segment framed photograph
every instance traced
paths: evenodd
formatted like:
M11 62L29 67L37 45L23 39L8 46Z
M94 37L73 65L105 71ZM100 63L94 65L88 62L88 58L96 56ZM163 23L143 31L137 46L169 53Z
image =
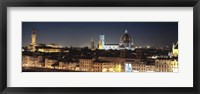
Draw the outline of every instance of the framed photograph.
M199 94L199 75L198 42L200 18L199 12L200 8L200 4L199 0L159 0L117 0L113 1L107 0L48 0L44 1L38 0L33 1L15 0L7 0L0 3L1 8L0 25L2 29L1 33L0 48L1 53L0 62L0 71L1 75L0 77L1 93L14 93L18 94L25 93L58 93L62 94L71 93L75 94L100 92L98 93L129 93L150 94L161 93L184 94L194 93Z

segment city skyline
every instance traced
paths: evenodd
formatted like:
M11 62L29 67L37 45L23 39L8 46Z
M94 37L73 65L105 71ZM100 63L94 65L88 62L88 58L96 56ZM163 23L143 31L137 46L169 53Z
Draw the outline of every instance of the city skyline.
M129 34L133 37L134 45L135 46L142 46L161 47L170 46L178 41L178 22L22 22L22 43L23 47L24 47L31 43L31 38L30 38L32 31L33 27L34 28L36 29L37 37L37 43L49 44L53 43L66 47L70 46L77 47L81 47L90 46L91 37L94 41L96 46L99 40L99 35L105 35L105 39L106 43L111 44L119 44L119 40L122 34L124 34L125 30L127 30Z
M25 72L178 72L178 66L179 68L178 59L178 22L23 22L22 24L23 36L22 34L23 45L27 47L22 47L22 71ZM165 48L156 49L160 47L164 47ZM165 46L169 46L166 49ZM87 46L89 48L84 48ZM146 47L143 49L144 45Z

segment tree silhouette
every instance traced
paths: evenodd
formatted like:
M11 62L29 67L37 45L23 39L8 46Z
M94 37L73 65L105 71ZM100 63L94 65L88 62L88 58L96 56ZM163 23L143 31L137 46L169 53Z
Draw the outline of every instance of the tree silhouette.
M53 66L55 70L56 65L57 66L59 66L59 61L54 63L50 66Z

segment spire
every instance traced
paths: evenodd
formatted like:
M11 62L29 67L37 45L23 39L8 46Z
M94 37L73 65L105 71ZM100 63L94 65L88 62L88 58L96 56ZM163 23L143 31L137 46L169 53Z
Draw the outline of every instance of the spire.
M91 42L93 42L93 38L91 36Z
M128 33L127 29L125 29L125 33Z
M178 40L177 43L176 43L174 48L177 49L178 49Z
M178 49L178 40L176 44L173 43L173 49Z
M36 31L34 27L32 30L32 34L36 34Z

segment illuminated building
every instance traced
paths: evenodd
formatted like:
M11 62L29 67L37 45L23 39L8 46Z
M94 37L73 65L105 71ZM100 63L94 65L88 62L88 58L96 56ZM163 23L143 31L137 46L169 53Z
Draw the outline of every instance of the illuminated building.
M91 38L91 43L90 41L91 47L91 49L94 50L95 48L93 38Z
M60 59L62 60L59 60L59 69L68 70L75 71L79 71L79 66L78 68L79 64L77 61L76 61L64 59Z
M105 71L110 72L124 72L125 70L125 61L128 59L117 57L99 57L100 60L105 60L108 62L101 62L103 63L102 66L102 71L107 72Z
M178 57L178 42L175 44L173 44L172 51L174 57Z
M43 61L44 63L43 58L42 56L37 56L27 55L23 55L22 58L22 66L27 67L40 67L44 66L43 63L44 65Z
M125 72L132 72L132 64L130 63L125 63Z
M108 61L93 61L92 66L93 64L92 69L92 71L95 72L114 72L114 68L113 63L111 63Z
M79 71L78 65L80 64L77 62L66 62L65 65L66 69L65 67L66 70Z
M56 44L48 44L50 45L42 44L37 44L36 40L37 42L36 38L37 34L36 36L36 30L34 29L32 30L31 39L31 43L28 47L28 50L33 52L37 51L40 52L51 53L55 53L63 51L62 48L63 47Z
M172 52L171 51L167 54L169 55L157 56L152 56L153 59L155 59L155 70L153 71L158 72L178 72L178 42L174 45L173 43Z
M111 49L114 50L119 50L119 44L105 44L104 49L107 50Z
M36 57L35 57L28 55L24 55L23 54L22 59L23 64L22 65L26 67L35 67L36 63L38 62L38 58Z
M105 43L105 36L104 35L100 35L100 38L98 46L99 49L104 49Z
M146 64L143 62L135 62L134 64L133 62L132 68L133 66L133 71L136 72L145 72L145 70Z
M146 62L136 62L132 64L133 70L133 72L155 72L155 65L153 64L146 64Z
M92 66L92 72L123 72L121 65L122 64L117 64L116 62L106 61L93 61Z
M100 35L100 40L102 45L102 49L104 49L105 43L105 36L104 35Z
M32 41L31 44L34 46L36 46L36 30L34 29L33 28L31 37Z
M51 44L47 45L43 44L37 44L36 48L35 46L36 50L36 51L40 52L49 53L55 53L64 51L62 47L63 46L60 46L56 44Z
M31 43L29 47L30 48L32 52L36 51L35 46L36 48L36 30L34 29L32 29L31 39Z
M114 57L101 57L96 60L97 59L80 59L79 61L80 65L79 67L80 71L91 72L124 72L125 70L125 62L124 64L125 59L124 58Z
M129 35L127 30L125 30L125 33L121 36L119 46L120 49L123 49L134 50L133 44L133 40L131 36Z
M133 72L134 65L133 67L134 63L138 60L134 59L125 59L124 64L124 68L125 66L124 71L127 72Z
M79 67L80 71L84 71L91 72L92 70L92 59L79 59L79 64L80 62Z
M100 40L98 43L98 49L103 49L102 44L102 42Z
M66 63L63 61L59 61L59 69L66 69Z
M156 58L155 65L155 71L158 72L178 72L178 62L177 58L158 58L157 60Z
M54 68L53 64L59 63L57 62L59 61L55 58L45 58L45 68Z
M105 39L104 35L100 35L100 39L98 45L98 49L100 49L111 50L109 49L116 50L125 49L130 50L134 50L133 44L133 40L131 36L129 35L127 30L125 30L125 32L120 38L119 44L105 44Z
M145 70L146 68L146 72L155 72L155 65L149 64L147 66L146 64Z
M92 68L93 66L92 72L102 72L102 63L94 62Z
M56 47L44 46L37 46L36 48L38 52L51 53L55 53L63 51L62 50L62 48L56 48L58 47L54 48Z
M114 67L114 63L103 61L105 62L97 62L101 65L102 69L102 72L115 72Z

